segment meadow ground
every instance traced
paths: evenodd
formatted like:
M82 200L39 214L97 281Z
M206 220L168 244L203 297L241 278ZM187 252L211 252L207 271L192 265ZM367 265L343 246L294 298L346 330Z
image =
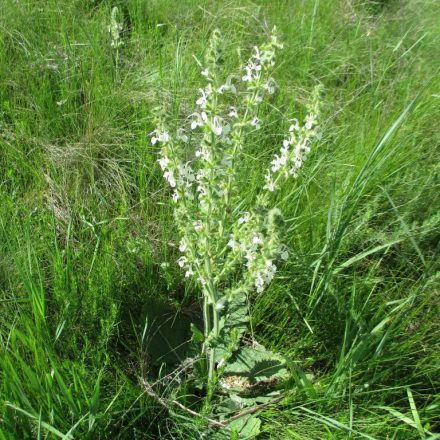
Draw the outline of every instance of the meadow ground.
M287 114L304 114L303 106L315 84L323 84L322 135L300 177L279 196L287 218L287 239L292 255L267 292L250 298L253 332L265 346L290 358L305 375L299 376L284 400L261 411L261 439L435 439L440 431L439 277L440 225L440 2L433 0L273 0L269 1L183 0L59 0L29 1L1 0L0 13L0 439L54 438L113 439L200 438L206 430L203 418L194 418L175 407L167 410L145 392L139 379L156 377L162 361L172 363L183 354L176 349L188 336L189 323L200 315L199 295L175 264L178 254L169 198L148 133L152 131L155 108L160 101L177 120L190 111L202 81L194 56L201 60L212 30L219 27L225 39L224 69L233 69L255 44L265 41L269 29L276 24L284 42L275 74L279 87L267 117L273 123L251 141L248 165L242 169L243 199L250 199L263 180L261 169L280 144L279 110ZM115 4L123 18L120 49L112 47L107 27ZM164 394L188 403L181 388L162 390ZM163 324L175 315L178 326Z

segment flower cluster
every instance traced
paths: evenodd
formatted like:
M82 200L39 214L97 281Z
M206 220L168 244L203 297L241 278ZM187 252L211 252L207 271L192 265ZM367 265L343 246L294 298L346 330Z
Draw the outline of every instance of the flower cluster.
M242 265L249 273L242 276L251 279L253 287L260 293L272 280L276 271L275 259L288 255L279 242L275 248L272 242L270 253L264 242L272 239L263 234L264 221L251 211L238 214L238 219L226 214L240 198L235 175L247 131L260 129L262 121L257 115L259 103L263 101L264 95L274 93L277 85L269 73L276 60L276 49L283 48L274 32L268 42L260 47L254 47L250 58L244 66L242 75L229 75L224 82L219 80L217 67L219 35L216 31L213 36L213 43L208 50L204 66L200 64L201 74L207 81L207 85L199 89L195 112L189 116L189 127L180 127L173 133L165 128L163 121L158 121L158 127L151 134L151 143L161 145L161 155L158 161L164 177L172 189L172 198L176 205L175 213L178 230L183 237L179 247L183 254L178 261L179 266L185 269L185 277L195 276L205 287L207 278L215 280L215 288L226 283L232 272ZM303 125L293 120L289 130L289 137L284 140L279 154L275 156L267 173L265 189L271 192L278 188L281 177L296 176L309 152L312 139L316 135L318 111L318 94L316 92ZM186 150L182 147L190 141L196 145L193 154L186 162L181 159ZM231 105L221 105L220 100L227 97L242 97ZM209 261L209 272L206 263L207 257Z
M180 232L184 234L186 243L196 243L179 247L186 255L179 259L179 265L185 269L187 277L197 273L199 278L206 279L203 257L209 247L214 271L222 273L223 266L230 266L228 259L238 259L237 247L241 248L246 268L251 268L262 243L261 232L242 229L238 232L242 237L240 244L234 233L226 244L226 249L230 249L232 257L228 258L228 252L221 249L221 258L214 258L210 241L223 242L225 232L234 228L225 215L237 190L235 179L235 166L244 144L246 128L258 130L263 122L257 114L258 105L266 94L274 93L276 84L269 72L275 63L275 50L282 47L274 32L269 42L259 47L254 47L252 55L244 67L242 76L229 75L224 83L218 80L216 61L218 56L215 47L210 47L205 65L201 67L201 75L207 79L207 85L199 90L199 96L196 100L197 111L190 115L189 128L179 127L173 136L163 125L163 120L151 135L151 144L161 144L161 156L158 161L165 178L173 190L172 197L177 206L176 211L180 219L178 223ZM275 155L267 172L265 189L271 192L278 188L281 177L296 176L309 152L312 139L316 136L319 98L316 92L304 122L301 126L296 119L291 122L288 138L284 140L279 154ZM271 257L255 275L255 285L258 291L272 280L276 269ZM234 96L241 95L245 104L244 108L238 105L228 106L224 117L219 111L225 108L218 101L227 94ZM181 161L183 145L189 142L190 138L196 142L193 158L186 162ZM248 222L249 212L238 217L237 225L241 226ZM215 34L213 39L219 39L219 35ZM249 247L243 249L247 240ZM241 91L240 83L244 85Z
M309 112L304 121L303 125L300 125L297 119L293 119L289 129L289 136L283 142L280 151L280 155L276 154L271 162L271 166L265 176L266 184L264 188L271 192L275 191L278 187L280 179L291 176L294 178L298 177L298 172L311 150L310 145L313 139L319 135L318 130L319 100L319 86L315 90L312 103L308 105Z
M260 47L255 46L251 57L248 61L244 68L244 73L241 78L243 82L247 84L247 89L249 93L246 97L250 105L257 105L262 102L266 93L270 95L276 92L276 83L274 79L267 74L275 64L276 54L276 49L282 49L283 45L278 41L276 33L272 33L269 41ZM254 121L255 117L252 125L259 129L259 121Z
M123 28L122 23L118 20L119 11L116 6L112 8L111 15L110 24L107 28L110 35L111 41L111 47L116 48L121 47L124 43L122 39L120 34Z
M263 292L264 288L270 284L276 272L277 268L275 261L278 259L286 260L288 257L288 251L281 241L282 223L282 217L281 213L278 209L274 208L262 215L256 212L243 212L233 227L227 245L231 250L231 258L230 262L234 263L235 261L242 262L246 271L243 282L240 286L240 291L247 291L255 289L259 293Z

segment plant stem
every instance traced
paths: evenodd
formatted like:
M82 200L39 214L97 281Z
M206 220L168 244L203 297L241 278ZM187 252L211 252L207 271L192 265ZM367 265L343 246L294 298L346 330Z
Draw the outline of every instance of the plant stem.
M203 307L204 327L204 332L205 340L206 340L209 334L210 328L209 329L210 318L209 303L209 299L206 293L204 293L204 303Z
M211 349L210 353L209 366L209 380L212 380L213 378L215 367L215 350L216 350L215 346L218 342L219 332L219 312L216 307L217 303L217 295L214 294L215 301L212 306L213 324L213 332L215 340L214 344Z
M209 354L208 359L208 377L210 381L213 380L215 368L215 346L218 342L219 330L220 332L219 323L219 310L217 309L218 295L213 280L211 262L209 256L205 260L205 268L207 279L206 291L204 289L204 300L206 303L206 315L204 316L205 322L205 338L209 338L212 329L214 341L210 341L211 346L208 351ZM210 309L212 306L212 312Z

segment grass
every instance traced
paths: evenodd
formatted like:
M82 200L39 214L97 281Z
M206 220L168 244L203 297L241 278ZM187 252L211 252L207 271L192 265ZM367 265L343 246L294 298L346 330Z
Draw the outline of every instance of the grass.
M279 196L288 220L288 240L293 255L267 293L251 299L253 331L264 345L291 358L300 371L288 398L262 412L262 438L281 439L429 439L440 438L439 303L440 184L438 119L440 115L439 36L440 5L435 0L369 1L345 0L284 1L132 0L114 2L93 0L26 2L3 0L0 6L0 330L0 439L91 438L114 439L199 438L204 428L199 421L172 407L167 412L144 392L138 378L158 376L163 357L171 364L185 355L174 348L188 337L185 329L199 314L198 296L176 267L175 237L168 197L148 138L157 102L165 102L176 119L190 109L201 81L193 55L201 59L211 30L220 27L226 39L225 71L230 71L253 44L264 40L266 28L277 24L285 43L276 74L280 89L265 118L273 123L249 145L249 166L242 171L244 197L251 197L261 182L260 166L278 147L281 130L278 112L298 113L316 82L324 84L324 133L300 179ZM107 30L112 6L118 5L124 17L123 45L116 59Z

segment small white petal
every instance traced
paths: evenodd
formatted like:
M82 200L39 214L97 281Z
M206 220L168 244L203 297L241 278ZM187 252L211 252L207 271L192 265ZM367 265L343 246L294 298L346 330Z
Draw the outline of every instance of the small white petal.
M186 239L182 239L180 242L179 246L179 250L184 253L187 248L187 244L185 240Z

